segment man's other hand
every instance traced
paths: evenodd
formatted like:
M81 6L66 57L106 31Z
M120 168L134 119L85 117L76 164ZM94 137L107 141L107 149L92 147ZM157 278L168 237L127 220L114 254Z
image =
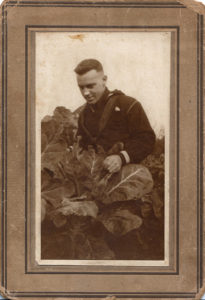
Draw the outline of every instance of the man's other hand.
M105 169L107 169L110 173L114 173L120 171L120 170L122 166L122 161L119 155L112 155L108 156L104 161L103 164Z

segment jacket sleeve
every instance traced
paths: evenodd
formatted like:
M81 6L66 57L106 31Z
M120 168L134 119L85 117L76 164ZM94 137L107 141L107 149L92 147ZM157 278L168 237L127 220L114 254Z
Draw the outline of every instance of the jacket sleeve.
M138 163L148 156L153 150L155 143L155 134L153 130L150 125L149 121L142 106L139 102L135 100L130 108L127 113L127 122L129 134L129 138L125 142L125 151L128 153L131 163Z

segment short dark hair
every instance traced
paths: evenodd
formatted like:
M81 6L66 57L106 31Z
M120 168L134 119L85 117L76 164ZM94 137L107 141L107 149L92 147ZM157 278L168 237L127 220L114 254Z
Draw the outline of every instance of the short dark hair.
M94 59L86 59L82 61L81 61L74 70L78 75L82 75L93 69L99 72L102 71L103 71L103 67L101 63L98 60Z

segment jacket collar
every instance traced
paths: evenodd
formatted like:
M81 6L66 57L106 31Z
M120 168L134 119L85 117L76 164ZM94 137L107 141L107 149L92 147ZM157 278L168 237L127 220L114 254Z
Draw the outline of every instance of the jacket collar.
M108 99L108 96L110 92L109 91L106 86L104 93L103 91L103 93L101 97L97 102L98 103L92 104L88 104L86 105L87 107L88 108L93 112L97 110L102 109L105 105Z

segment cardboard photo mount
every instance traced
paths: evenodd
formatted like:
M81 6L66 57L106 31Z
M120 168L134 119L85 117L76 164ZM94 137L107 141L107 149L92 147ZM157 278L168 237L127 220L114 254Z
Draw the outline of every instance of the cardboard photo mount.
M2 6L2 70L1 109L2 113L1 152L2 163L1 168L1 185L2 191L1 214L1 292L7 299L18 299L103 298L113 294L116 298L165 299L200 299L204 287L203 226L204 219L203 188L203 90L204 79L203 75L204 7L189 1L130 1L51 1L6 1ZM35 224L34 171L35 163L33 159L35 151L34 121L35 115L35 95L33 87L33 81L35 77L35 66L33 62L35 43L34 34L38 31L98 31L103 30L108 32L112 30L125 31L129 29L136 31L170 31L172 39L171 59L170 130L170 180L169 191L170 195L169 214L169 266L94 266L70 266L38 265L35 260Z

